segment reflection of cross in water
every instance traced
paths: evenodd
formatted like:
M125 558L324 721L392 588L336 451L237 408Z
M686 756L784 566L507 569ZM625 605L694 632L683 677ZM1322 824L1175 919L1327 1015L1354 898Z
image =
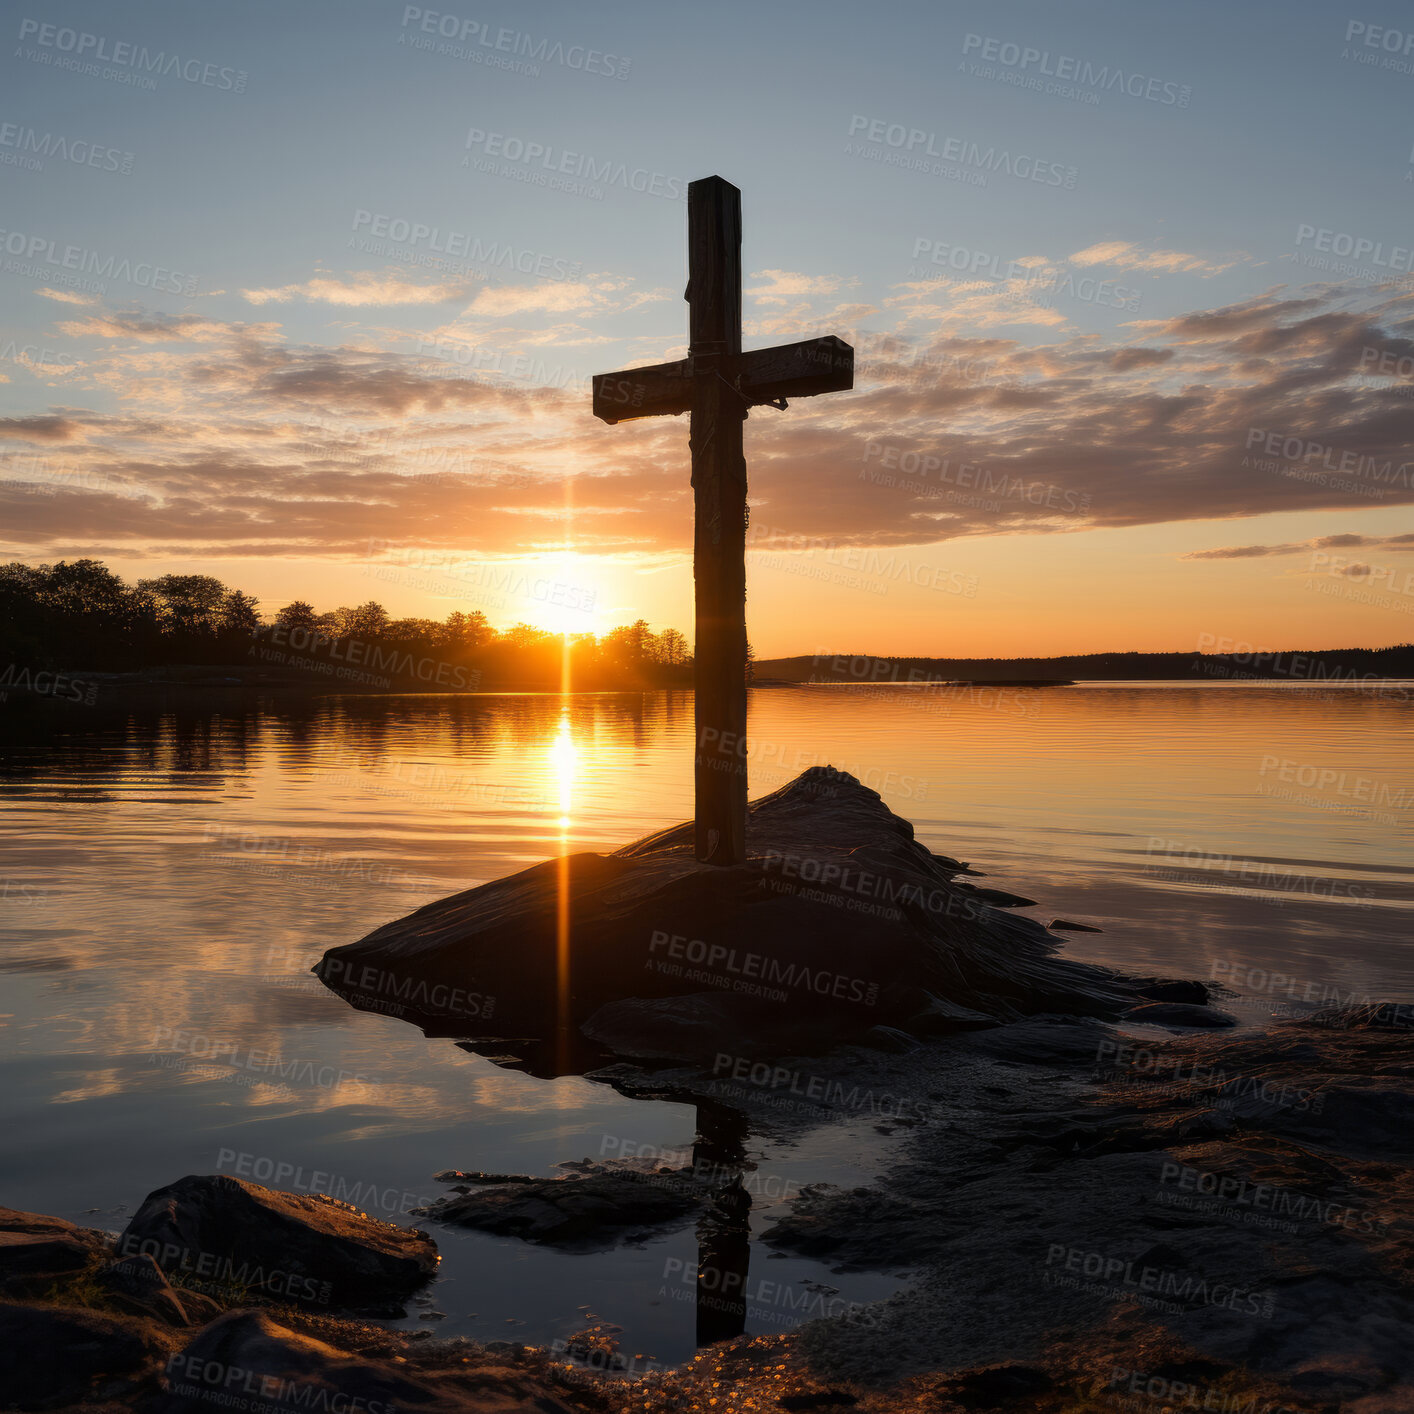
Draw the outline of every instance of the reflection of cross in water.
M732 1170L731 1180L718 1188L709 1210L698 1224L699 1258L697 1282L697 1344L702 1347L742 1335L746 1321L746 1286L750 1257L750 1221L751 1199L742 1184L741 1171L745 1161L746 1116L731 1107L699 1101L697 1112L697 1140L692 1151L694 1172L717 1176Z

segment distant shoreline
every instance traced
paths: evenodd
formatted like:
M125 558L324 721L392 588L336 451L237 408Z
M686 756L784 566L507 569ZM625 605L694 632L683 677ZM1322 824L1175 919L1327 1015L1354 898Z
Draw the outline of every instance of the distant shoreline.
M597 696L692 691L691 686L596 686L562 691L556 682L509 682L468 689L419 685L343 683L319 675L273 674L267 671L214 666L207 668L151 669L129 673L71 671L34 673L31 678L0 687L0 712L57 707L78 711L248 706L263 699L291 703L330 697L384 698L389 697L489 698L500 696ZM1414 698L1414 676L1333 677L1295 679L1273 675L1234 678L1190 677L1099 677L1081 678L965 677L853 679L816 679L758 675L751 687L760 691L818 689L872 692L897 689L906 696L913 692L1037 691L1061 688L1131 687L1233 689L1256 686L1289 688L1295 691L1330 689Z

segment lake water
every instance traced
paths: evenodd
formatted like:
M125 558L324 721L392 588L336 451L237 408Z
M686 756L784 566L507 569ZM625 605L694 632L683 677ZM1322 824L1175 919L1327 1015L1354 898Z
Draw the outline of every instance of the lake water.
M391 1221L443 1191L430 1176L446 1167L553 1174L561 1160L691 1146L695 1112L685 1105L630 1100L584 1078L532 1079L387 1017L351 1010L307 974L323 951L440 897L568 850L606 850L691 814L691 695L333 697L231 713L70 714L9 720L0 764L3 1005L0 1202L116 1229L149 1191L186 1173L240 1171L286 1187L339 1191ZM1081 920L1104 932L1068 934L1069 952L1137 972L1228 979L1243 996L1232 1005L1246 1024L1323 1000L1414 999L1409 923L1414 906L1414 690L1334 687L1107 684L1038 690L895 687L756 689L751 696L752 795L777 788L810 764L833 763L872 784L932 848L971 861L994 885L1037 899L1036 917ZM434 1226L444 1259L434 1305L447 1319L407 1326L543 1343L583 1327L587 1311L626 1327L625 1350L676 1363L693 1350L696 1241L691 1228L614 1255L569 1255ZM752 1226L803 1182L873 1177L859 1124L829 1126L790 1146L751 1141L763 1183ZM897 1285L892 1276L832 1276L817 1264L755 1252L752 1265L785 1291L823 1280L848 1300L874 1300ZM751 1313L750 1331L787 1329L797 1308L786 1298Z

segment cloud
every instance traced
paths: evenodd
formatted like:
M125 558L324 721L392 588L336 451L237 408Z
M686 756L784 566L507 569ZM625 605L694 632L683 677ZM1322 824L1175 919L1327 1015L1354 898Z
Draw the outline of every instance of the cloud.
M45 443L65 443L81 439L83 435L83 429L80 423L70 418L57 415L27 416L0 418L0 438L16 438L21 440Z
M179 341L208 342L227 338L234 327L216 319L194 314L176 315L129 313L105 313L80 320L59 323L59 329L72 337L123 338L146 342L162 342ZM252 326L267 334L274 333L275 325Z
M988 309L971 330L922 317L942 294L892 307L900 327L875 330L773 307L783 338L838 333L857 348L855 390L753 413L749 427L753 523L821 544L890 547L976 536L1037 534L1322 510L1376 510L1414 503L1414 403L1400 379L1368 377L1369 354L1406 350L1410 302L1399 291L1323 289L1268 294L1126 328L1122 340L1050 326L1044 345L989 328ZM0 518L13 545L195 546L212 555L268 552L348 557L374 537L405 545L507 555L572 539L579 550L652 558L691 547L692 508L683 420L651 419L610 428L595 421L577 371L581 362L532 343L544 330L457 331L460 341L493 357L467 366L408 353L405 329L333 347L289 344L271 327L127 315L102 315L104 336L119 339L65 382L68 390L96 387L119 413L60 408L0 424L0 434L40 442L80 488L52 498L0 487ZM1355 468L1332 476L1248 450L1254 427L1333 448ZM1192 551L1193 559L1237 559L1309 551L1248 545ZM560 328L564 337L604 338L599 319ZM1397 536L1369 542L1397 550L1414 544ZM655 335L646 362L671 356ZM620 298L590 278L589 292Z
M767 279L767 284L744 290L746 294L762 304L786 304L789 299L812 298L836 293L843 287L848 288L859 284L858 280L826 275L814 276L776 269L767 269L751 273L751 279Z
M563 282L524 286L496 286L482 289L470 305L469 313L476 316L501 317L529 312L565 312L590 310L609 303L604 293L584 283Z
M1124 270L1166 274L1187 273L1210 277L1231 269L1247 257L1238 255L1222 260L1182 252L1158 249L1146 250L1131 242L1114 240L1095 244L1071 255L1068 260L1079 266L1111 265Z
M302 283L272 288L243 289L241 293L248 302L259 305L300 300L354 307L384 306L443 303L466 297L472 286L465 280L422 285L397 272L358 272L342 277L320 275Z
M1233 546L1188 552L1178 557L1183 560L1224 560L1273 557L1290 555L1325 549L1346 548L1378 548L1388 550L1414 551L1414 533L1389 536L1375 536L1348 533L1313 538L1303 541L1261 545Z
M98 295L86 294L69 290L63 290L41 287L35 292L42 296L60 302L83 306L97 305L100 301Z

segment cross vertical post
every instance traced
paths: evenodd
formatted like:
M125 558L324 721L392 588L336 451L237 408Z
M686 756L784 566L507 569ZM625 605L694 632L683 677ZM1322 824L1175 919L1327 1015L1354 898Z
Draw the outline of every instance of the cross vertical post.
M745 562L747 492L742 430L748 406L736 386L736 360L741 351L741 191L716 176L688 185L689 260L689 360L692 370L690 445L695 508L694 565L695 601L694 718L695 732L695 853L704 862L726 865L744 862L747 812Z

